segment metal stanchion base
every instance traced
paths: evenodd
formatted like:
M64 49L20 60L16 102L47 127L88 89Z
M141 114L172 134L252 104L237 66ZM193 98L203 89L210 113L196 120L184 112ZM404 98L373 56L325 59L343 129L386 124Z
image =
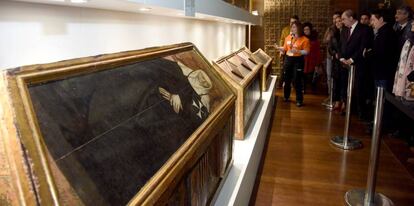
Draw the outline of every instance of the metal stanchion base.
M347 150L351 150L358 149L362 147L362 143L360 140L350 137L348 137L348 142L346 148L344 142L344 137L342 136L336 136L332 138L331 139L331 143L335 146L342 149Z
M353 189L355 190L350 190L347 192L346 193L344 198L347 206L392 206L394 205L392 201L381 193L377 193L375 194L374 203L367 205L364 204L365 192L367 192L363 189Z

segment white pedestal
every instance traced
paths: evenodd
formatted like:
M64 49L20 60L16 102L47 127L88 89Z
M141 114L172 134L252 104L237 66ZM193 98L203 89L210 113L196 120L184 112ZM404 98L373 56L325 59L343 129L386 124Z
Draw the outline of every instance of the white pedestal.
M254 185L264 146L272 113L272 108L275 103L275 97L274 95L277 76L272 76L270 86L268 90L262 93L262 100L255 114L254 114L252 122L247 132L245 140L234 140L233 156L234 162L219 192L218 192L216 200L211 204L217 206L234 205L239 206L248 205Z

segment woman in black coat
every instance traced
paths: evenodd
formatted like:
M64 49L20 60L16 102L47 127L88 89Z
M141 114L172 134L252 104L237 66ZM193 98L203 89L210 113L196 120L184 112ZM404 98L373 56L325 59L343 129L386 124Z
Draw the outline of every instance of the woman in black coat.
M347 96L347 82L348 74L346 69L344 69L339 59L340 55L341 47L341 34L340 36L342 30L348 28L345 28L342 22L341 17L337 17L335 20L335 26L333 32L333 36L328 46L328 50L329 54L333 57L333 67L332 71L333 85L333 100L335 103L334 107L334 111L340 112L345 109L345 103Z

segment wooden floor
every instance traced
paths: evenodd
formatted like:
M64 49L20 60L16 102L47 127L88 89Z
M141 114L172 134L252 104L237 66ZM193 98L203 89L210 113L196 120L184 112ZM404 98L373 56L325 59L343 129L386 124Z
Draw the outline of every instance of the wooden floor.
M364 148L356 151L344 151L330 146L329 139L334 135L343 135L344 117L336 114L332 114L323 108L320 104L325 96L305 95L304 107L297 108L294 102L283 102L278 98L267 149L265 152L264 161L258 184L257 195L253 193L251 205L266 206L272 205L291 206L315 205L319 206L328 205L344 205L344 195L346 191L356 188L365 188L370 148L370 136L364 133L365 125L352 117L350 135L360 138L364 144ZM377 186L377 190L387 196L398 206L414 206L414 180L406 170L390 151L386 145L382 144L381 149Z

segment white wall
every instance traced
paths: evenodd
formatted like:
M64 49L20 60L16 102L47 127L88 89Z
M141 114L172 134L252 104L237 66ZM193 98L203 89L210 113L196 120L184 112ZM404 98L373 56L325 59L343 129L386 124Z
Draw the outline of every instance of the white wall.
M79 57L129 50L186 42L193 42L208 60L212 60L236 50L245 44L245 25L240 25L191 19L168 17L84 8L57 6L19 2L1 0L0 5L0 69L5 69L25 65L51 62Z

